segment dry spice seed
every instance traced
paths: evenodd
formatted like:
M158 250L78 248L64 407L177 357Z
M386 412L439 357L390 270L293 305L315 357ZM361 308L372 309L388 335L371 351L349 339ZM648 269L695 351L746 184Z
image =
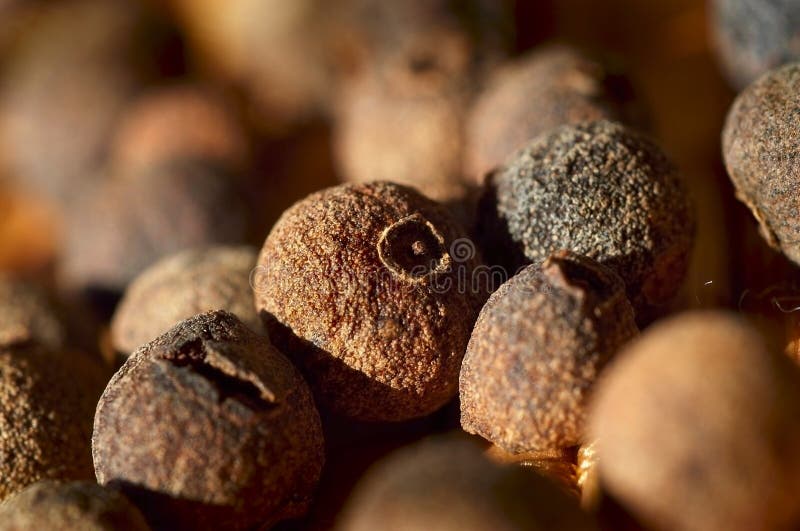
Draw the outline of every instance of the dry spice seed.
M389 183L376 183L360 185L340 185L309 196L285 212L266 240L260 256L256 285L256 305L277 345L303 367L320 402L340 414L360 420L399 421L430 414L455 396L459 368L475 317L485 297L485 287L473 284L478 258L473 245L464 239L464 232L441 206L406 187Z
M5 501L0 507L0 531L23 531L48 530L71 531L146 531L150 529L138 509L117 491L99 485L93 482L81 482L61 483L50 481L41 481L29 487Z
M597 529L591 517L581 512L575 499L538 474L512 466L501 466L486 459L479 448L470 442L456 439L442 438L425 441L398 451L373 467L359 483L346 508L340 529L344 531L434 529L444 531L464 531L496 529L541 529L574 531Z
M251 247L211 247L184 251L161 260L146 270L132 282L116 309L111 325L112 342L115 350L126 357L139 347L161 335L181 321L198 314L214 310L225 310L234 314L246 325L256 332L261 331L263 326L255 309L250 281L250 275L256 264L257 252Z
M9 345L0 345L0 501L41 479L64 480L89 480L94 478L90 449L92 415L107 376L103 368L80 353L65 355L60 352L53 352L33 342L22 342Z
M654 326L617 358L598 387L590 416L591 434L597 439L598 467L601 485L644 523L655 529L721 531L792 528L800 516L800 504L795 494L800 486L800 460L794 451L800 443L800 372L784 354L768 350L762 337L738 317L724 313L695 313L685 314Z
M467 124L467 139L465 172L474 181L480 183L488 172L500 165L510 156L540 135L558 126L602 119L622 120L630 114L628 107L633 96L630 84L621 76L612 72L596 61L571 48L558 45L537 50L500 68L489 77L486 87L471 107Z
M254 333L229 312L215 311L190 318L135 352L111 380L97 406L92 443L95 470L99 483L117 485L136 503L153 527L205 529L252 529L304 514L320 475L324 459L323 439L319 417L307 387L294 366L262 336Z
M800 222L798 222L797 195L800 190L800 170L794 157L800 150L800 126L796 120L800 109L800 64L792 64L770 72L751 85L738 97L729 113L723 133L723 152L728 173L736 188L737 197L749 207L759 224L762 235L769 244L795 263L800 263Z
M694 238L694 214L684 185L676 169L655 144L624 126L611 122L601 121L573 126L563 126L539 137L517 153L487 179L480 207L478 228L488 260L514 271L525 264L540 263L557 250L567 250L592 259L613 270L626 282L628 296L635 310L638 324L647 323L674 297L684 279Z
M462 427L468 432L480 435L513 454L553 450L577 446L583 441L587 402L599 373L619 348L637 334L633 310L625 295L625 284L616 274L591 260L563 252L552 256L540 266L529 266L507 282L491 296L481 312L472 334L462 366L459 385Z
M45 291L33 284L0 273L0 346L33 339L49 349L58 350L64 348L67 338L67 330L64 322L54 303Z
M800 59L800 4L791 0L710 0L713 16L712 28L718 54L726 74L735 87L742 89L772 68L778 67L783 64Z

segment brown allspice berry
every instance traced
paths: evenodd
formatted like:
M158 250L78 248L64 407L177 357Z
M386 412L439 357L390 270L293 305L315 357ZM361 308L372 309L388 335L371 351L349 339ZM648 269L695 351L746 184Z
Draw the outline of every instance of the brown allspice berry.
M250 247L232 247L220 246L186 250L162 259L147 269L131 283L117 307L111 323L111 338L115 351L123 356L127 356L141 346L163 334L180 322L195 315L214 310L225 310L234 314L246 325L256 332L262 331L263 325L255 309L250 281L250 276L256 265L257 251Z
M63 531L146 531L150 529L140 511L120 493L113 489L101 486L94 482L77 481L64 483L52 481L40 481L13 496L0 505L0 531L35 531L48 529Z
M761 234L770 245L796 264L800 264L800 224L797 220L797 194L800 189L800 169L793 158L800 148L800 126L797 122L797 114L800 110L800 63L794 63L765 74L741 93L729 111L722 138L726 168L735 187L737 196L752 212L759 224Z
M314 194L292 206L274 226L261 251L255 282L255 304L266 322L274 342L303 367L320 403L337 413L363 421L400 421L431 414L455 396L457 389L458 372L474 320L485 297L486 289L475 275L479 262L475 247L444 208L407 187L385 182L366 184L341 185Z
M582 512L575 499L541 476L514 466L504 466L491 462L472 441L442 437L425 441L397 451L370 469L355 489L338 528L343 531L435 529L440 531L503 529L527 530L542 529L575 531L597 529L592 517Z
M113 176L96 189L88 190L85 198L70 212L60 274L63 282L70 289L92 293L120 294L139 273L162 257L189 248L219 244L239 244L245 239L248 220L236 177L227 169L205 161L180 159L163 162L151 168L134 170L132 175Z
M254 333L230 312L213 311L190 318L135 352L110 381L97 406L92 443L95 470L99 483L117 486L141 509L153 528L231 529L255 529L304 514L322 471L324 448L320 420L309 389L293 365L262 336Z
M694 312L675 317L652 327L615 359L598 386L590 415L590 433L597 441L598 467L601 486L644 524L655 529L719 531L792 528L800 516L800 505L795 494L800 486L800 460L794 450L800 443L800 370L782 353L769 350L762 336L737 316L721 312Z
M624 283L615 273L591 260L566 252L551 255L543 264L529 266L506 282L491 296L482 310L473 331L461 369L459 388L462 427L468 432L480 435L512 454L555 450L577 446L583 441L589 396L602 369L620 348L637 334L633 309L626 297Z
M4 274L0 273L0 345L6 345L32 339L46 347L55 350L65 348L67 341L67 329L63 316L53 300L45 290L36 284Z
M624 281L639 324L650 322L675 297L685 276L694 239L694 212L682 179L675 167L652 141L622 125L607 120L559 127L537 138L488 176L480 203L477 227L488 261L513 271L526 264L543 262L554 251L567 250L592 259L616 272Z
M486 456L493 461L506 465L514 465L529 469L551 480L566 492L579 498L581 494L578 482L579 480L576 459L576 453L574 448L560 448L549 450L513 454L505 451L495 445L491 445L486 452Z
M50 350L32 341L23 341L0 346L0 500L9 496L42 479L63 480L90 480L94 478L91 459L90 442L93 411L107 379L106 370L96 362L80 352L68 355Z
M558 126L605 119L625 121L632 113L633 89L624 76L575 49L564 45L554 45L535 50L520 58L502 66L492 73L480 95L472 105L466 127L465 172L474 181L480 183L488 172L499 166L510 156L527 145L529 141Z

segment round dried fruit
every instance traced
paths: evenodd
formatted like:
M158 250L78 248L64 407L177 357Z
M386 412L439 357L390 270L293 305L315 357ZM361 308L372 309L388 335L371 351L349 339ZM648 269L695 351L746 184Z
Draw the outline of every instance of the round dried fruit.
M53 302L45 291L35 285L0 273L0 345L8 345L13 343L32 339L46 347L56 351L65 347L67 335L66 327Z
M324 452L320 420L309 391L296 369L262 336L256 334L228 312L218 311L192 317L135 352L112 378L97 406L92 444L95 469L99 483L116 485L139 506L151 525L162 528L251 529L301 515L306 510L323 466Z
M513 277L491 296L481 312L469 343L460 376L461 423L467 432L478 434L514 454L552 450L579 445L583 441L587 401L599 373L617 350L637 333L633 310L625 295L625 284L616 274L592 261L567 253L556 253L539 267L532 265Z
M316 193L290 208L275 225L262 250L255 279L256 305L278 346L302 364L320 401L336 412L360 420L397 421L427 415L442 406L456 394L459 368L474 320L485 297L486 288L475 284L477 260L475 248L446 211L440 206L408 188L387 182L361 185L342 185Z

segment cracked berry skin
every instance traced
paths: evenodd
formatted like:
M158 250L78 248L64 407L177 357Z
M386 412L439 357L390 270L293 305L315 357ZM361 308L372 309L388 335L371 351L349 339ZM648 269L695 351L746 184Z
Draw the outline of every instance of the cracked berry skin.
M627 294L636 312L639 325L652 321L674 297L685 277L694 240L695 221L693 209L685 186L676 168L653 142L622 125L607 120L559 127L533 140L487 178L479 209L478 231L488 261L515 271L528 264L541 262L556 251L567 250L591 259L615 271L626 283Z
M158 528L252 529L304 514L320 475L324 459L323 439L319 417L307 386L295 368L262 336L256 335L229 312L215 311L190 318L134 353L112 379L101 398L96 411L92 444L95 471L99 482L119 487L143 512L151 525Z
M444 208L405 186L382 182L367 184L340 185L309 196L285 212L266 240L260 256L255 285L256 305L277 345L302 366L320 403L340 415L364 421L400 421L426 415L438 409L455 396L459 369L475 317L485 297L485 287L459 284L459 277L473 280L478 261L474 247Z
M588 397L600 372L620 347L637 334L633 309L625 295L625 284L615 273L591 260L564 251L553 255L540 266L532 265L513 277L491 296L481 312L472 335L462 367L460 377L461 423L466 432L479 434L512 454L554 450L580 445L583 439Z

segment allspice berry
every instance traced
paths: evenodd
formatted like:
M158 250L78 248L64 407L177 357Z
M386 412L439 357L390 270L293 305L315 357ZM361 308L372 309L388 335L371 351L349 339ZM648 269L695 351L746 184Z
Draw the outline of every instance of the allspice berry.
M93 479L90 442L93 411L106 381L106 372L100 365L81 353L66 355L48 349L32 341L25 341L0 346L0 501L43 478L64 481Z
M365 421L399 421L427 415L441 407L457 393L458 373L474 321L487 292L475 273L478 262L475 248L444 208L411 189L391 183L381 183L341 185L314 194L291 207L274 226L263 247L255 280L255 302L276 344L303 367L320 402L339 414Z
M143 512L151 526L159 528L225 529L243 530L269 526L281 520L304 514L321 473L325 453L320 422L310 391L293 365L262 336L254 333L229 312L215 311L192 317L136 351L110 381L97 406L92 443L95 470L99 483L118 486Z
M598 387L591 412L591 433L597 440L598 467L601 486L646 525L654 529L721 531L792 528L800 517L800 503L795 495L800 487L800 458L795 450L800 442L800 371L784 354L767 350L763 338L738 317L720 312L687 313L654 326L620 355L608 369Z
M60 273L65 285L72 289L92 293L119 294L139 273L162 257L189 248L219 244L236 244L242 242L246 234L247 220L236 178L227 170L205 161L179 159L164 162L154 167L136 170L135 174L108 179L103 185L91 190L70 216Z
M553 450L576 446L583 442L588 399L600 372L620 347L637 334L633 310L625 295L625 284L615 273L591 260L563 252L554 254L540 266L531 265L505 283L491 296L481 312L472 334L462 366L459 385L462 427L468 432L480 435L513 454Z
M511 272L529 263L540 263L557 250L567 250L592 259L616 272L626 283L626 290L640 324L649 322L677 294L685 275L694 238L694 215L685 186L675 167L653 142L615 122L600 121L556 128L532 141L488 177L480 206L478 227L488 261L501 264Z
M531 471L511 466L503 466L490 462L471 441L444 437L428 440L398 451L373 467L359 483L347 506L339 530L344 531L435 529L441 531L473 531L493 529L576 531L598 529L591 517L581 512L577 501L548 480Z
M63 317L46 291L35 284L0 273L0 345L7 345L26 340L35 340L45 347L55 350L64 348L67 341L67 332Z
M29 487L5 501L0 507L0 531L35 531L47 529L63 531L146 531L150 529L139 510L116 490L101 486L94 482L76 482L62 483L51 481L41 481Z
M783 64L800 60L800 4L791 0L709 0L712 13L712 34L714 38L718 55L724 70L732 84L737 88L742 89L766 72Z
M539 49L501 67L488 78L487 85L472 106L467 123L467 146L465 150L465 172L474 181L480 183L488 172L500 165L510 156L527 145L529 141L557 126L604 119L624 121L630 113L628 107L634 95L630 85L625 78L573 48L559 45Z
M728 173L736 189L737 197L747 205L760 225L760 232L766 241L796 264L800 264L800 223L797 219L797 194L800 189L800 169L794 160L794 154L800 150L800 125L797 121L797 114L800 110L800 62L767 73L740 94L729 112L723 133L723 152Z
M126 357L139 347L163 334L180 322L195 315L214 310L225 310L234 314L253 331L260 332L263 326L254 306L250 276L256 265L257 252L251 247L226 247L222 246L187 250L165 258L150 267L132 282L116 309L111 325L111 338L115 351Z

